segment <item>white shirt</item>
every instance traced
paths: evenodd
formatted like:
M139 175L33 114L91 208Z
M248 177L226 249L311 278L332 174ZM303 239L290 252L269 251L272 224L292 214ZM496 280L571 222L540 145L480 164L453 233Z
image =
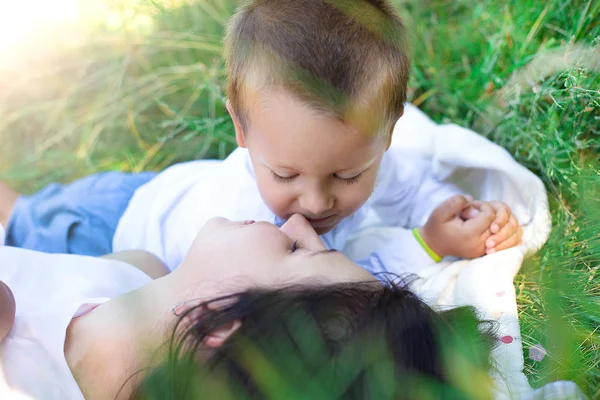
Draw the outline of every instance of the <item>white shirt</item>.
M16 308L16 321L10 333L0 344L0 399L7 400L35 399L54 400L81 400L83 396L67 364L64 353L66 330L73 318L108 300L135 289L151 281L149 277L137 269L122 262L75 255L49 254L3 246L0 249L0 280L7 284L15 296Z
M238 148L224 161L195 161L172 166L136 191L118 225L113 241L113 251L141 249L154 253L172 270L179 265L198 232L209 218L219 216L234 220L259 220L271 222L279 226L283 223L264 203L259 193L247 149ZM429 161L391 147L383 158L376 189L370 200L352 216L347 218L331 231L320 237L327 248L343 251L348 240L369 213L375 212L388 226L415 227L424 224L432 210L444 200L460 191L456 186L436 181L432 174ZM432 260L411 235L410 230L398 234L389 244L366 259L355 261L371 272L391 272L400 274L414 271L423 265L431 264ZM394 266L394 270L390 271L386 265Z

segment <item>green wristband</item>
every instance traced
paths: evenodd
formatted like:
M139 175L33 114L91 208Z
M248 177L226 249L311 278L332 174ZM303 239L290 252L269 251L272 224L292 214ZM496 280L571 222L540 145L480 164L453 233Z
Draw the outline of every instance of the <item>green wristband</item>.
M417 241L420 245L431 258L437 263L441 261L443 257L442 257L432 250L428 245L423 239L417 227L412 230L413 235Z

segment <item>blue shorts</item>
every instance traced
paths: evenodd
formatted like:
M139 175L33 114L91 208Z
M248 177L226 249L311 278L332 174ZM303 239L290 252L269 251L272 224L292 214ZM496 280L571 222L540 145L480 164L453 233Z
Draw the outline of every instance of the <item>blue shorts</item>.
M19 196L6 229L6 245L52 253L67 253L96 256L112 252L112 242L119 221L126 209L135 191L141 186L157 175L153 172L130 174L118 172L107 172L93 175L67 185L51 184L32 196Z

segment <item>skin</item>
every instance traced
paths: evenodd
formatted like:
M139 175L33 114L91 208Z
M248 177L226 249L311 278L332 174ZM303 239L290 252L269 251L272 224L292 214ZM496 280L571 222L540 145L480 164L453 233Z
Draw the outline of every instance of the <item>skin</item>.
M0 281L0 342L7 336L11 329L14 323L16 308L15 300L13 295L11 291L6 284Z
M4 182L0 181L0 222L5 228L8 224L8 222L16 201L19 195L19 194L7 185Z
M345 218L355 213L368 199L374 190L377 176L384 152L390 145L391 133L381 134L372 129L364 131L312 109L285 93L265 93L257 97L250 108L248 129L244 130L229 103L228 108L235 125L237 142L240 147L248 148L260 193L265 204L280 218L286 219L295 214L302 214L320 235L330 231Z
M462 195L457 195L448 199L436 208L425 225L419 229L421 236L431 249L441 256L456 256L469 259L478 257L521 244L522 229L508 206L501 202L487 202L475 201ZM497 240L502 240L497 246ZM508 238L503 240L503 236Z
M169 270L163 262L151 253L145 251L135 250L123 251L102 256L101 258L116 260L122 261L139 269L153 279L157 279L166 275L171 272Z
M65 345L65 357L85 397L91 399L128 399L136 379L131 380L119 394L118 392L125 380L135 372L148 366L161 357L157 352L169 338L177 318L171 310L174 305L179 313L206 300L256 287L281 287L299 283L312 284L376 281L372 276L338 252L327 251L310 225L301 215L295 215L280 229L271 224L263 222L234 222L219 218L209 221L199 233L183 263L173 272L140 288L101 305L89 313L72 321L68 329ZM219 346L240 326L239 322L214 332L204 344L207 348ZM297 241L302 241L302 247L298 248Z
M248 107L247 127L242 126L236 112L228 101L227 106L235 126L237 143L240 147L248 149L262 199L272 212L284 220L292 215L301 214L307 219L318 234L322 235L330 231L345 218L355 213L368 199L373 192L383 155L391 144L391 132L378 132L375 127L355 127L321 112L317 112L291 95L284 92L263 91L255 95ZM420 230L425 242L441 256L478 257L520 244L523 231L507 205L501 202L475 202L461 195L460 198L445 202L436 209L437 214L445 217L431 218Z
M487 202L494 210L496 214L496 219L490 228L490 235L486 240L486 254L490 254L521 244L522 234L522 228L514 215L512 215L510 207L504 203L497 201ZM480 208L485 202L478 202ZM478 206L477 201L474 206Z

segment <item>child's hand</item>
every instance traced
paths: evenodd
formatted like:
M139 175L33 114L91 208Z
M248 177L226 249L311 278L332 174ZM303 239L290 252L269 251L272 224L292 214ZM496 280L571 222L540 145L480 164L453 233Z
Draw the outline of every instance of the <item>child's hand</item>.
M486 245L487 241L492 235L490 227L494 222L499 224L496 210L490 203L480 202L473 202L469 199L460 195L455 195L436 208L425 225L419 229L422 238L432 250L441 256L457 256L463 258L475 258L485 255L487 249ZM460 216L469 211L470 207L475 207L478 211L470 213L469 218L465 220Z
M476 217L482 204L488 204L496 211L496 217L490 227L491 236L486 241L486 254L491 254L495 252L509 248L520 244L522 237L522 229L514 215L513 216L509 206L502 202L498 201L485 202L481 201L472 201L469 207L464 209L460 215L463 220L468 220Z
M516 218L512 213L510 207L504 203L499 201L492 201L487 203L496 211L496 218L489 228L492 234L486 241L486 254L491 254L495 252L509 248L520 244L522 237L522 229ZM479 205L483 204L483 202L473 202L476 208Z

